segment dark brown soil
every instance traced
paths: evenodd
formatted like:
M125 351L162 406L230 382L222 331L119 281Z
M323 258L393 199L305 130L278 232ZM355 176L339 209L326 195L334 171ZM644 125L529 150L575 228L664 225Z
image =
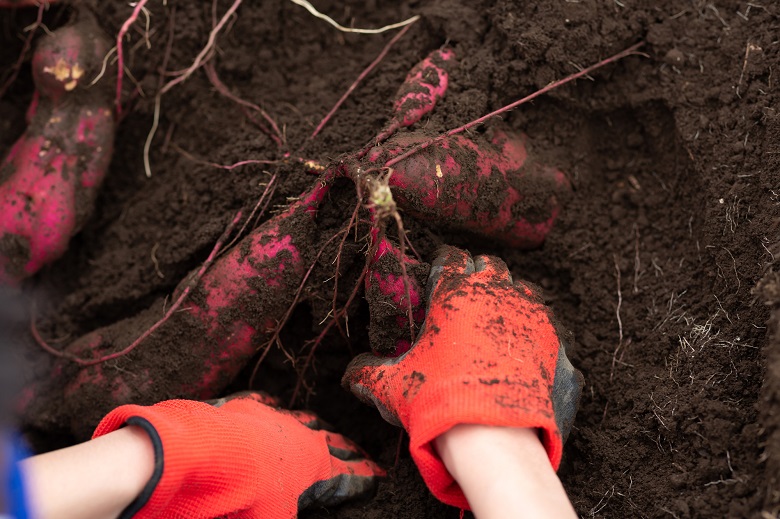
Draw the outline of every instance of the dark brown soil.
M542 2L410 0L378 8L376 2L323 2L314 2L324 13L359 26L381 26L418 13L423 17L349 99L319 137L307 145L306 156L324 162L361 148L386 123L392 96L409 69L430 51L448 42L459 56L449 91L425 125L431 133L454 128L644 39L646 56L633 56L515 110L500 123L527 133L540 160L568 172L575 193L543 247L531 252L513 251L409 217L404 219L412 241L424 257L443 242L505 257L515 276L540 284L556 315L578 337L572 360L585 374L586 388L559 474L579 514L591 517L775 517L780 509L780 283L778 275L780 212L780 118L776 110L780 9L771 2L640 0ZM185 69L205 42L212 23L211 4L170 0L167 7L151 1L151 50L142 45L140 31L131 31L129 68L143 89L121 124L112 167L92 218L64 258L32 280L25 292L38 300L41 332L61 345L96 328L130 317L164 299L189 270L200 265L236 210L254 207L268 175L261 166L225 171L191 161L177 149L214 163L279 158L276 147L199 73L163 97L161 125L151 149L152 179L144 176L142 148L152 122L153 96L166 45L170 16L175 16L169 70ZM269 110L283 126L292 149L303 143L325 113L391 37L340 34L290 1L245 2L220 44L215 67L231 90ZM350 340L333 331L317 351L314 369L307 371L308 397L299 403L316 411L392 471L373 500L307 513L306 517L459 517L429 495L402 444L398 460L399 432L340 388L338 382L350 356L368 347L368 311L362 299L349 318ZM306 296L281 338L288 352L301 357L330 309L335 242L322 254ZM32 94L28 66L0 104L0 149L7 149L23 130L25 110ZM256 385L287 398L292 396L302 361L293 366L275 349L261 367ZM326 241L346 222L354 207L354 189L348 182L333 191L318 220L317 240ZM4 11L0 13L0 71L7 71L21 50L20 30L34 20L35 13ZM282 180L272 203L283 204L313 181L300 166L265 167ZM347 240L338 300L345 301L363 265L361 244ZM93 2L106 32L114 35L130 10L125 2ZM50 447L71 441L55 429L34 432L40 444ZM38 377L46 375L49 361L28 344ZM52 9L45 20L52 28L65 21L67 9ZM132 355L117 367L132 370ZM233 385L246 388L247 372ZM136 86L127 81L128 99ZM232 2L220 0L220 13Z

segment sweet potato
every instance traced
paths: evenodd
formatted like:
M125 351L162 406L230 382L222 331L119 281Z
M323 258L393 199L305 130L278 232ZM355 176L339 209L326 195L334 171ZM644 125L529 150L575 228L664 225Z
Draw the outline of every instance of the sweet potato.
M109 408L128 402L149 403L170 397L209 398L219 395L261 346L268 343L281 319L296 300L308 266L316 259L317 229L314 218L321 201L338 178L351 178L364 194L369 176L378 175L388 193L386 161L398 158L389 177L391 211L374 204L369 211L375 224L370 235L370 257L364 284L371 311L370 339L373 350L386 354L401 354L411 345L410 312L414 325L422 324L424 309L423 288L428 266L403 255L384 235L384 217L395 212L395 201L408 213L429 217L457 229L466 229L516 246L531 247L539 244L557 216L559 197L569 186L561 172L538 165L527 156L524 137L496 132L491 143L479 138L452 137L401 160L407 149L427 138L420 134L402 134L378 146L350 155L322 172L312 188L285 212L265 222L212 265L182 307L125 357L84 367L73 364L72 359L100 359L122 350L160 318L162 302L138 316L92 332L66 347L66 357L57 362L50 381L29 392L25 412L29 424L50 428L54 425L65 426L82 437ZM398 128L412 125L429 112L445 92L448 80L446 68L454 57L450 51L436 51L413 70L400 90L394 109L396 115L384 129L388 136ZM192 286L192 276L181 282L173 298ZM85 412L83 402L100 402ZM53 406L52 399L63 400L61 405Z
M110 44L90 15L81 13L77 22L42 38L33 56L32 69L36 92L28 114L29 126L0 164L0 285L15 286L64 253L72 236L80 230L91 213L95 197L108 168L113 149L115 126L111 100L112 84L105 78L90 87L90 82L98 74Z
M519 248L534 248L542 243L558 214L561 200L569 193L569 183L560 171L539 164L528 156L525 136L495 131L491 142L455 136L427 148L395 164L387 180L393 195L393 203L404 211L434 221L446 227L465 230ZM425 277L419 263L402 254L383 237L378 244L365 282L366 296L370 303L371 321L369 335L372 349L381 355L399 355L409 348L411 336L409 325L410 309L416 325L424 319L422 288ZM369 163L382 164L418 143L427 140L423 135L407 134L398 136L367 154ZM343 169L343 174L360 183L361 175L356 172L369 170L352 165ZM372 217L381 209L372 208ZM404 269L408 285L404 285ZM408 291L411 303L405 298Z
M63 423L79 435L85 434L98 418L112 406L128 402L148 403L171 397L210 398L220 394L262 344L266 343L283 314L294 301L305 271L314 258L317 229L314 218L321 201L338 177L361 178L355 161L344 160L325 171L308 192L282 214L267 221L214 263L188 301L157 331L120 362L121 370L102 364L77 369L67 358L57 362L51 388L66 386L60 416L52 417L50 398L59 398L57 391L39 387L25 411L31 424L49 427L48 419ZM457 136L439 146L433 146L398 163L388 181L400 206L406 211L443 220L453 227L465 229L512 244L527 247L540 244L558 212L558 195L569 188L563 173L534 164L527 156L523 138L496 131L492 144ZM374 232L371 237L373 254L365 284L367 298L372 302L370 336L374 350L387 354L401 354L410 344L408 313L411 302L413 320L419 325L423 318L423 285L427 267L401 255L395 246ZM123 330L143 331L160 317L159 305L127 321L92 332L67 347L67 354L81 358L98 358L121 349L133 339ZM424 137L411 133L372 150L364 163L381 163ZM102 405L77 413L81 402L96 400ZM167 351L180 361L155 362L161 351ZM401 262L406 267L408 278L404 283ZM187 278L179 286L179 292L190 284ZM168 385L168 379L176 379L178 386ZM191 330L183 337L177 335L183 330Z
M180 397L206 399L216 397L235 377L261 345L266 343L284 313L292 302L307 266L312 260L317 228L314 219L317 208L331 186L319 182L285 212L269 219L216 261L200 280L192 294L164 324L128 355L115 361L80 368L66 358L58 359L49 379L28 390L22 411L28 424L43 428L64 427L78 437L85 437L104 414L115 406L128 403L150 404L167 398ZM160 316L160 304L132 318L91 332L68 346L64 354L82 359L96 359L123 348L132 341L139 332L148 329ZM181 282L172 299L191 282L189 276ZM83 402L101 402L84 411ZM53 408L60 410L57 416L50 414ZM52 399L61 400L60 404L52 406ZM169 379L175 379L178 385L172 385ZM163 362L162 352L168 352Z
M412 68L396 94L393 107L393 116L376 138L377 143L383 142L402 127L409 127L421 120L423 116L431 112L440 98L444 96L449 84L449 71L454 66L455 60L454 52L449 49L439 49L431 53L422 61Z
M365 296L369 303L370 318L369 339L372 350L383 355L396 356L401 355L411 347L408 311L411 307L414 324L419 327L422 323L425 315L424 283L428 273L428 266L404 255L392 244L386 238L382 238L377 245L375 254L365 280ZM401 260L405 263L408 287L404 283L404 272L401 268ZM407 300L407 287L409 295Z
M541 244L557 217L562 199L567 196L570 186L564 174L529 158L525 136L495 131L491 143L454 134L406 158L400 157L416 145L431 141L430 137L420 134L401 134L386 142L399 128L412 126L433 109L446 92L449 82L449 72L456 62L452 50L442 49L433 52L410 71L395 97L393 116L375 140L376 146L357 155L357 162L367 157L369 165L351 165L345 171L345 175L359 182L357 172L385 166L395 157L389 182L396 202L404 211L418 216L431 217L448 228L468 230L518 248L534 248Z
M542 243L559 213L561 202L569 194L570 184L562 172L541 164L528 155L525 136L495 130L491 141L455 135L406 158L393 166L389 182L397 205L408 213L430 219L450 229L467 230L516 248L534 248ZM398 156L411 147L427 140L427 136L417 133L398 135L380 147L375 147L367 156L368 162L380 167L392 158Z

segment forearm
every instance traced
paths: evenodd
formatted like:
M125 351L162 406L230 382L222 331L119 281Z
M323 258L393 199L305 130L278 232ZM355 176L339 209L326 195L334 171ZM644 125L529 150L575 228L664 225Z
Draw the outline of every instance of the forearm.
M461 487L476 517L480 519L504 518L521 518L577 517L561 483L551 465L536 430L531 429L495 427L465 424L456 426L436 439L436 447L448 470Z
M125 427L102 437L71 447L28 458L20 463L33 517L40 519L56 518L68 519L114 518L118 516L140 493L152 475L155 460L152 445L148 435L139 427Z

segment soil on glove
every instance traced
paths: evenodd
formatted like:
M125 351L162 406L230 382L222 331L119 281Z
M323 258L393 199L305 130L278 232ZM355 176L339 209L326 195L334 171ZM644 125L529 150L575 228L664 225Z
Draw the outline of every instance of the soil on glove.
M447 43L459 58L447 95L421 126L430 134L457 127L642 40L642 52L523 106L487 125L526 132L538 160L565 171L575 189L552 233L538 251L516 251L438 226L441 222L403 216L412 244L425 259L443 242L506 258L514 276L540 285L560 321L577 336L570 357L587 381L559 475L579 515L591 517L775 517L780 509L780 399L780 223L780 121L777 98L780 8L771 2L640 0L577 2L426 0L389 3L315 1L332 18L361 27L379 27L420 13L422 17L348 99L318 137L305 145L304 156L325 163L363 147L387 122L392 97L410 68L429 52ZM154 99L171 34L167 71L186 69L205 43L213 23L211 2L168 1L151 3L149 46L144 43L142 20L129 33L125 100L129 100L118 134L114 159L94 215L62 259L42 272L25 287L26 301L37 300L39 332L58 348L96 328L121 321L153 306L159 314L178 281L202 263L237 210L251 211L273 174L277 186L268 210L277 211L314 181L299 163L249 165L227 171L206 164L281 159L275 144L230 100L215 91L201 70L162 98L159 129L151 143L151 179L144 174L143 146L153 122ZM406 438L340 387L341 373L354 354L368 350L368 306L361 295L344 323L332 329L314 354L314 366L301 375L311 341L326 323L332 304L334 260L340 239L324 248L281 340L285 350L271 349L253 385L314 410L391 471L373 499L305 513L306 518L458 517L459 511L438 503L428 492L409 457ZM292 151L301 146L331 107L392 36L344 34L288 1L244 2L218 42L214 69L235 94L264 107L278 122ZM24 113L33 93L28 64L0 103L0 149L6 150L24 129ZM356 203L354 186L345 181L332 191L317 220L316 251L348 222ZM23 29L35 20L34 12L0 10L0 73L8 71L22 50ZM171 340L150 365L134 366L132 353L106 369L165 369L168 387L176 387L176 364L193 330L167 330ZM337 304L345 304L365 262L364 235L350 236L342 252ZM132 10L126 3L91 1L106 32L114 35ZM75 441L53 420L29 431L39 448L51 448ZM52 361L22 332L32 376L45 379ZM44 18L51 29L65 22L69 8L53 8ZM84 414L110 402L100 393L82 404ZM62 398L52 389L49 412L55 417ZM231 386L246 389L252 365ZM123 329L129 339L144 330ZM220 0L218 14L233 3Z

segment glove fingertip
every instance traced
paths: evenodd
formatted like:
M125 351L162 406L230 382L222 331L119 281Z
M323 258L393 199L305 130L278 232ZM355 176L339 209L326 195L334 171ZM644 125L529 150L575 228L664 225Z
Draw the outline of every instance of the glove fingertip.
M352 394L358 398L362 402L369 405L373 405L374 401L372 397L372 393L370 389L357 380L353 380L348 382L346 389L350 390Z
M369 386L364 384L358 379L347 380L346 375L342 382L345 388L352 392L352 394L365 404L375 407L379 412L383 419L392 425L402 428L402 423L399 418L383 401L380 396L376 394L375 389Z
M454 270L460 270L460 274L469 274L474 272L474 264L470 253L466 250L447 245L443 245L436 250L435 254L435 258L432 262L432 267L450 267Z
M434 260L432 261L432 265L437 266L442 266L448 263L448 259L451 255L458 254L462 254L465 252L453 246L444 244L436 248L434 252Z
M324 439L329 451L330 455L343 461L362 459L367 457L367 453L357 444L348 438L338 433L326 431L321 431L320 434Z
M447 245L443 245L438 248L435 253L435 259L431 262L431 267L426 285L426 300L430 303L433 293L441 280L442 276L449 274L467 275L473 273L475 269L474 261L468 251Z
M313 430L333 430L333 426L323 420L317 415L314 413L307 411L295 410L297 411L287 411L290 415L307 428Z
M521 293L529 301L543 305L545 303L542 290L539 286L528 281L517 280L514 281L514 285Z
M346 380L365 379L368 377L375 377L379 379L383 376L383 368L393 362L394 358L388 357L384 357L371 353L364 353L358 355L351 360L345 371L345 374L342 380L342 385Z
M485 255L480 255L474 258L475 273L481 274L481 276L496 279L508 280L509 284L513 282L511 274L506 263L498 257Z
M364 461L366 469L369 471L376 477L387 477L387 471L383 469L383 468L373 461L369 459L365 459Z
M268 394L262 391L250 390L244 390L216 399L206 400L205 403L217 408L225 406L233 402L241 400L249 400L271 407L280 407L281 403L279 399Z
M559 349L554 382L552 390L553 407L559 431L563 442L566 442L573 425L579 405L585 380L582 373L573 366L567 356L563 343Z

